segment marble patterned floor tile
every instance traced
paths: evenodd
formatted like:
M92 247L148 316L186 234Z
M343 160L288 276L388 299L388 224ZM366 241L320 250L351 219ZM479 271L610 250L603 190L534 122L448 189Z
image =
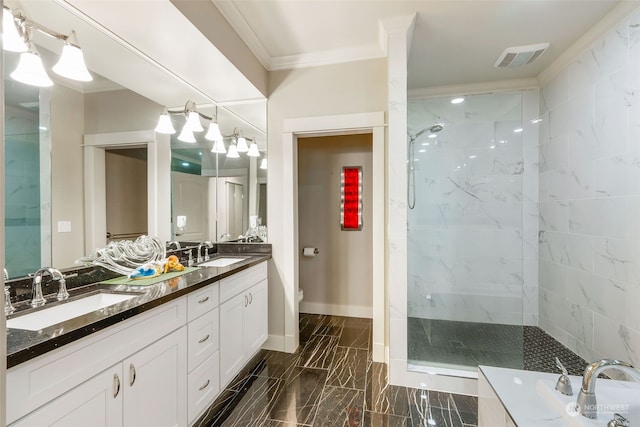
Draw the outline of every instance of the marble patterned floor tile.
M365 349L369 349L369 337L371 329L367 326L362 327L343 327L338 344L340 346L347 347L351 347Z
M454 395L447 393L433 391L408 388L407 393L409 404L411 423L415 426L436 425L446 427L463 427L466 421L474 421L468 418L469 414L465 413L465 421L462 415L458 410L454 399Z
M332 386L365 390L368 351L360 349L347 347L337 347L334 356L326 385Z
M368 318L345 317L342 319L344 319L343 323L344 327L367 327L371 328L372 326L372 319Z
M318 406L317 412L313 424L314 427L359 427L362 425L364 413L364 391L334 387L325 387L322 397Z
M307 425L292 423L269 419L265 421L262 425L264 427L306 427Z
M244 426L242 427L254 426L259 427L267 418L275 402L281 394L284 384L284 380L272 378L256 377L254 382L250 385L246 393L240 402L236 406L231 414L224 422L221 426L228 427Z
M365 393L365 409L376 413L387 414L404 417L409 417L409 403L407 395L407 388L400 386L388 385L387 368L384 363L372 362L368 365L367 376L367 381Z
M261 372L257 375L267 377L287 379L293 370L299 363L301 355L299 352L293 353L288 353L273 351L267 351L264 358L265 365Z
M404 427L408 425L408 419L405 417L398 416L386 414L381 414L369 411L365 411L363 423L363 427Z
M296 367L288 379L285 383L283 391L275 403L269 415L269 419L279 421L301 424L306 424L311 425L314 417L321 397L328 373L328 370Z
M225 419L230 415L233 409L238 402L239 393L229 390L222 390L220 394L216 399L213 405L211 405L199 419L194 423L193 427L209 427L220 426Z
M298 366L309 368L314 368L329 369L335 348L339 337L333 336L315 335L305 345L300 354L301 354L300 358L298 361Z

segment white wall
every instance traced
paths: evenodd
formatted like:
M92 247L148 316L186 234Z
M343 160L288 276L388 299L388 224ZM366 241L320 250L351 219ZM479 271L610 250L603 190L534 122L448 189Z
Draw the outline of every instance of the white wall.
M85 134L146 130L155 129L158 117L162 110L162 106L128 89L121 90L86 94L84 115L85 119Z
M271 339L284 339L285 332L284 317L285 313L284 286L294 286L284 280L285 270L291 260L283 259L282 254L286 244L283 237L293 225L282 222L282 194L292 190L283 188L283 179L287 166L285 162L282 142L284 119L365 112L386 111L387 102L386 79L386 58L327 66L270 72L269 80L268 123L269 158L268 173L268 215L269 241L272 245L273 257L269 269L269 333Z
M640 363L640 312L636 306L640 298L640 161L640 81L638 77L640 66L640 13L636 12L586 49L552 81L542 89L542 111L545 125L541 133L540 144L540 326L564 344L588 360L604 357L621 359L636 364Z
M82 145L84 130L84 95L61 85L54 85L51 94L51 127L50 131L51 139L52 235L52 265L58 268L73 267L77 259L85 255L84 245L83 170L83 152ZM71 233L58 233L57 228L58 221L71 221Z
M359 317L372 317L373 286L372 273L372 134L360 134L356 135L304 138L298 138L298 165L299 247L317 247L320 253L312 258L299 255L299 286L304 290L304 299L300 306L300 312ZM340 186L341 174L343 166L363 166L363 228L358 231L342 231L340 225Z

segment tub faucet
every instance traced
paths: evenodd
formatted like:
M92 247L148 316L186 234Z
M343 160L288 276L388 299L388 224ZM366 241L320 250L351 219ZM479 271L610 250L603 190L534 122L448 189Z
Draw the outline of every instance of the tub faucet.
M65 278L59 270L51 267L45 267L37 270L34 276L32 284L32 294L31 307L39 307L45 304L46 302L42 292L42 276L46 273L50 274L53 280L58 280L59 284L58 292L56 298L59 300L66 300L69 296L66 287Z
M626 362L613 359L603 359L592 363L585 369L583 376L582 385L577 401L580 413L587 418L594 419L597 417L597 404L595 392L596 380L599 374L609 370L617 370L640 382L640 371L635 368L630 364Z
M171 249L172 245L173 247L174 245L176 250L180 250L181 248L181 246L179 242L174 240L167 243L167 249Z

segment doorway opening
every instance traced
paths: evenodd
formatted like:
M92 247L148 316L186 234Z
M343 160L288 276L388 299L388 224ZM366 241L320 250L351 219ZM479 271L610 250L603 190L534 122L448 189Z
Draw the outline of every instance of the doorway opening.
M302 250L299 256L299 286L302 298L299 307L300 313L319 314L363 318L372 318L373 291L372 232L372 133L367 133L310 137L298 137L298 239L300 248L312 248L314 252ZM351 230L341 226L342 198L342 170L346 167L362 167L361 216L361 228Z
M139 236L148 234L148 220L147 216L148 204L147 157L147 147L139 148L122 148L105 150L105 166L107 242L123 240L134 240Z

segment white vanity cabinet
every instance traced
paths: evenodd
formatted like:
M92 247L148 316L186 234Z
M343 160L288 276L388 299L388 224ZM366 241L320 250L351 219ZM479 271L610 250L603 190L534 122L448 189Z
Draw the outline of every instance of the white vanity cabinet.
M15 427L71 426L114 427L123 425L128 426L184 426L186 418L186 403L183 398L186 391L186 376L184 370L186 363L186 328L183 327L134 354L120 363L106 370L14 423Z
M268 329L268 323L267 308L268 304L267 291L267 266L265 262L220 281L220 378L221 386L226 386L267 339Z
M191 425L213 403L219 392L248 361L267 339L267 263L264 262L126 320L11 368L7 372L7 424L13 427L70 426L138 427L181 426Z

